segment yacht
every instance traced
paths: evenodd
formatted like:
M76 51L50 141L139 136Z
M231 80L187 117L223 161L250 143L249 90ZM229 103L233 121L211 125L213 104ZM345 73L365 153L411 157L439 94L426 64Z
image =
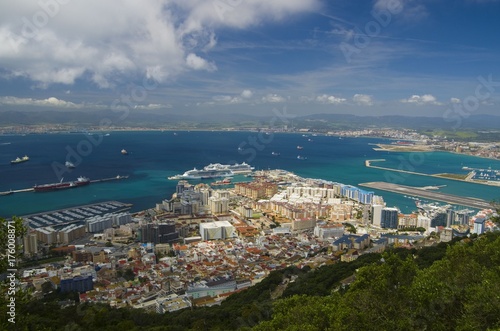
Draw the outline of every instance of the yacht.
M72 162L67 161L66 160L65 165L68 169L72 169L76 167Z

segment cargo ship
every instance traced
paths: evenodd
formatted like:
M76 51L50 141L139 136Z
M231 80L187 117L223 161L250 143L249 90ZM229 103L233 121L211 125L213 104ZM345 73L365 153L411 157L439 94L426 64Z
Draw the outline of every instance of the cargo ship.
M18 156L15 160L11 160L10 163L12 164L16 164L28 161L29 159L29 158L26 154L25 156L21 158L19 157Z
M59 190L63 189L74 188L87 185L90 184L90 180L88 178L84 177L78 177L76 181L63 182L63 179L58 183L45 184L41 185L35 185L33 188L35 192L43 192Z

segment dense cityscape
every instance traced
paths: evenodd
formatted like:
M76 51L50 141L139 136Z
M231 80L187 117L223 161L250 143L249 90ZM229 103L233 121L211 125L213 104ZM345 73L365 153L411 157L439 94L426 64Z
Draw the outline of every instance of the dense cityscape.
M435 203L423 204L418 201L413 214L402 214L397 207L386 206L383 197L357 187L316 179L302 178L282 169L248 173L252 181L227 184L222 189L202 183L194 185L180 179L171 198L157 203L155 208L132 214L126 211L130 206L115 201L38 214L23 216L23 221L29 230L24 237L23 250L25 258L52 256L66 256L63 261L46 264L40 267L22 269L21 285L25 288L32 288L34 297L41 297L49 291L80 292L79 302L106 303L113 307L134 307L161 313L192 307L217 305L230 295L262 281L270 272L292 266L316 268L341 261L350 262L367 253L381 253L388 247L424 247L451 240L498 229L492 218L497 212L492 208L476 211Z
M498 42L500 0L413 1L409 0L209 0L102 1L20 0L0 3L0 330L39 331L196 331L451 330L472 331L500 330L500 46Z

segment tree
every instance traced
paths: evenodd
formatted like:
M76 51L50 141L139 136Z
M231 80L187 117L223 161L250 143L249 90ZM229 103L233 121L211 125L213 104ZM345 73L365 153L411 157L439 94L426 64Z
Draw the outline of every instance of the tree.
M361 268L356 275L356 279L344 296L340 306L338 318L343 329L348 330L354 329L361 330L398 330L411 329L411 302L408 302L408 293L413 280L417 273L418 268L412 257L401 259L397 254L384 254L384 258L378 263Z
M500 225L500 200L493 200L491 203L492 206L495 211L495 215L490 218L491 220L491 221L495 222L499 227Z
M22 218L13 216L11 220L7 220L3 218L0 218L0 248L7 250L2 252L0 263L0 273L5 273L7 269L16 267L22 258L22 239L26 233L27 229Z

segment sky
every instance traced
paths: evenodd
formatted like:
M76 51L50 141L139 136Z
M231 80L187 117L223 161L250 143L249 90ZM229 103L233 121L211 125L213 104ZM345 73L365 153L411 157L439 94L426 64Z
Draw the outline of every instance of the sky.
M494 0L229 0L153 0L147 1L55 0L0 2L0 110L32 110L88 111L131 109L135 111L185 114L238 113L252 115L270 115L275 108L297 115L319 113L336 114L430 116L452 120L457 117L464 119L476 114L500 114L500 0Z

